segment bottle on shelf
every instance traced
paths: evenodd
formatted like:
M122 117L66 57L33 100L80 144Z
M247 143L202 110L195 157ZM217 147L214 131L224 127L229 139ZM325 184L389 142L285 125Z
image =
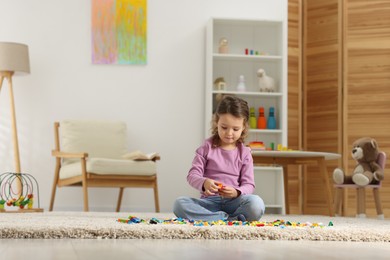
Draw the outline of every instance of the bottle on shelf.
M250 114L249 121L249 125L251 129L256 129L257 127L257 120L255 114L255 109L254 107L250 107Z
M222 54L227 54L229 51L228 44L228 40L224 37L220 39L219 43L219 47L218 52Z
M244 76L242 75L239 76L239 81L237 87L237 91L243 92L246 91L245 80Z
M270 107L269 110L269 116L267 122L267 128L270 129L276 129L276 122L275 118L274 107Z
M264 107L259 107L259 115L257 124L257 128L260 129L266 129L267 125L265 116L264 115Z

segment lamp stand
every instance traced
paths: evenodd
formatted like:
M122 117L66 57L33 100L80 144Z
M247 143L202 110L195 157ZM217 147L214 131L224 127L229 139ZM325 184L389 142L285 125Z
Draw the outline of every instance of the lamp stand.
M16 194L19 199L23 198L22 193L23 193L22 186L22 179L25 174L21 173L20 161L19 150L18 138L17 134L16 117L14 99L12 81L13 72L7 71L0 71L0 92L5 78L8 80L10 91L10 97L11 113L13 136L14 155L15 167L15 173L5 173L1 175L5 175L10 176L13 181L14 181L17 193ZM14 213L37 212L43 212L43 208L34 208L14 210L8 211L4 209L4 200L0 206L0 212L5 213ZM29 179L33 178L32 175ZM38 186L37 188L39 193ZM5 191L0 191L3 192Z
M17 132L16 119L15 108L13 91L12 82L12 78L13 72L11 71L0 71L0 92L1 90L4 79L7 79L9 84L10 94L11 116L12 121L13 139L14 154L15 168L15 172L17 173L21 173L20 161L19 148ZM21 192L21 184L20 180L19 180L16 185L18 193L19 195Z

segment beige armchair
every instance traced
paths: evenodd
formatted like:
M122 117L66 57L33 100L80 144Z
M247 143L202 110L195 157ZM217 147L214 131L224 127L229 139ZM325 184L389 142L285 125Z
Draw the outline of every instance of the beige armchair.
M157 180L156 161L160 159L159 155L152 160L137 161L126 159L127 147L127 128L125 123L121 122L93 121L69 120L54 123L55 147L51 154L56 158L56 164L49 211L53 210L54 203L57 187L76 186L81 186L83 190L84 207L84 211L89 211L88 200L88 187L115 187L119 188L119 194L116 211L120 211L121 204L124 188L134 187L153 188L154 192L155 208L156 212L159 212L159 204Z

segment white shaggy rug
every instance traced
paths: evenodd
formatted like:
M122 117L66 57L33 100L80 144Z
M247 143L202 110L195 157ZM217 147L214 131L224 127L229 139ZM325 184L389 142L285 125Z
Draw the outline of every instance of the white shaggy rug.
M45 212L41 213L0 213L0 238L26 239L31 238L64 239L64 238L85 239L234 239L257 240L309 240L332 241L364 241L371 242L375 241L390 242L390 220L364 219L337 217L300 215L264 215L261 221L272 222L276 220L304 223L322 223L324 227L295 227L287 226L283 228L272 226L259 227L251 226L228 226L224 225L204 226L192 226L188 224L149 224L150 218L165 219L174 218L174 214L164 213L144 213L70 212ZM143 223L133 224L120 223L116 219L126 219L131 215L147 221ZM333 222L333 226L328 226L329 222Z

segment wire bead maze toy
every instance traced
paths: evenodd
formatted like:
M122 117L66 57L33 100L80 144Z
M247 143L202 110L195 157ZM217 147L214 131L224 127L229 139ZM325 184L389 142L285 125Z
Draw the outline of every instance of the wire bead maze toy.
M40 208L39 199L39 188L38 183L35 178L31 175L26 173L15 173L7 172L0 175L0 212L5 212L5 205L9 207L15 206L19 208L17 212L23 211L34 212L41 212L44 210ZM36 199L38 203L38 208L33 208L33 204ZM37 197L34 196L34 188L36 192Z

